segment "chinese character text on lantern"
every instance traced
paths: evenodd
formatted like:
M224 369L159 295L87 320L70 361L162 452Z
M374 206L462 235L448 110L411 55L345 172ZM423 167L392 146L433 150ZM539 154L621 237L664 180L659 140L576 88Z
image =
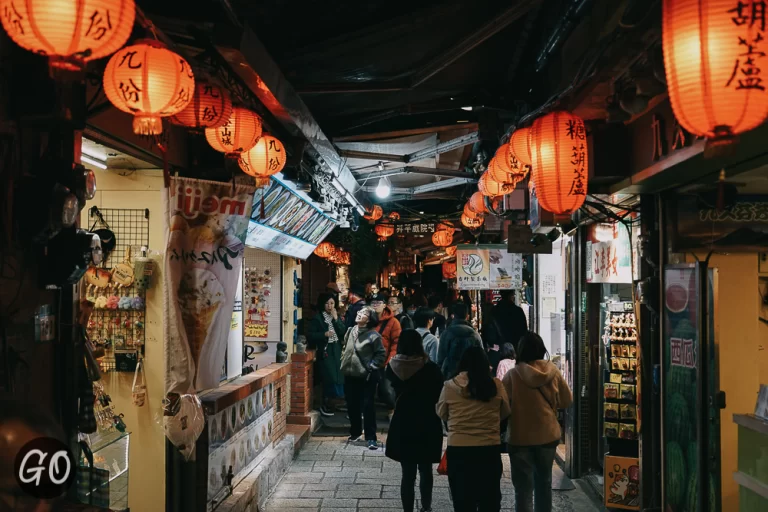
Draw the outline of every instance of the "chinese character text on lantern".
M535 120L531 129L531 147L533 163L532 175L538 199L542 208L556 214L571 214L580 208L586 199L588 166L588 155L586 133L583 120L567 111L556 111Z
M197 81L194 94L188 106L183 110L170 118L172 123L196 129L201 129L221 126L227 122L232 112L232 103L228 92L217 85L202 81Z
M212 148L230 157L239 158L242 153L254 147L262 134L262 119L254 112L243 108L235 107L227 122L215 128L209 128L205 130L206 139Z
M167 117L182 111L191 101L194 91L194 76L191 68L187 61L177 54L165 48L163 44L153 40L144 40L135 45L129 46L120 50L111 57L104 71L103 84L105 94L111 103L120 110L134 115L133 126L134 133L144 135L154 135L162 133L162 117Z

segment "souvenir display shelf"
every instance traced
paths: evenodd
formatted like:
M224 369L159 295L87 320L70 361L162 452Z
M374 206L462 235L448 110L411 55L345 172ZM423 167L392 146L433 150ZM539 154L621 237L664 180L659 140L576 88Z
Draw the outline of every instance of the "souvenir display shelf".
M130 432L110 431L99 431L93 434L85 435L93 453L95 467L109 471L109 485L110 509L117 511L128 510L129 468L129 460ZM85 461L81 459L81 465L87 465Z

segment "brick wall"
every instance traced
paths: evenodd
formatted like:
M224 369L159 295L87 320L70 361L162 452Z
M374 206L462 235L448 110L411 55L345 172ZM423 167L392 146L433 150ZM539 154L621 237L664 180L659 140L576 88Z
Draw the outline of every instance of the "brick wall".
M273 389L273 402L275 405L273 420L273 436L272 441L274 446L278 443L285 437L286 431L286 419L288 408L289 394L287 391L287 376L283 376L275 382Z
M313 372L315 357L315 352L310 349L304 354L295 353L291 355L290 404L290 412L287 419L288 423L294 424L311 425L311 420L309 414L312 409L313 399Z

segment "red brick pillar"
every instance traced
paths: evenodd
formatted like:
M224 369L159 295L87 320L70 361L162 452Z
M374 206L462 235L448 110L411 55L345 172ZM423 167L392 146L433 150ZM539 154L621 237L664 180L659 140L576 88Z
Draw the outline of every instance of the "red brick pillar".
M313 369L315 358L315 350L307 350L305 354L301 354L295 353L291 355L291 404L290 413L287 419L288 424L292 424L311 425L311 419L309 414L312 409L313 401Z

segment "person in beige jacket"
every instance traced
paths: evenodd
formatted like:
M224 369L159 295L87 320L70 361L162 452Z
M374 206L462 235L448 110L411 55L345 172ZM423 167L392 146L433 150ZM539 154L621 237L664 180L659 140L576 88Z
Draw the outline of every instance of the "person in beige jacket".
M521 338L518 348L515 368L508 371L503 380L503 386L509 398L511 413L509 417L507 432L507 442L516 501L516 512L533 512L535 495L535 512L552 512L552 469L556 449L562 437L556 410L568 408L572 402L572 393L557 367L549 361L549 354L541 338L535 333L529 332Z
M460 360L456 377L445 382L436 408L438 415L447 422L448 430L447 460L449 483L455 512L498 512L501 507L501 497L500 484L502 473L500 425L510 414L507 395L500 381L492 376L489 362L484 349L480 346L471 346L465 350Z

